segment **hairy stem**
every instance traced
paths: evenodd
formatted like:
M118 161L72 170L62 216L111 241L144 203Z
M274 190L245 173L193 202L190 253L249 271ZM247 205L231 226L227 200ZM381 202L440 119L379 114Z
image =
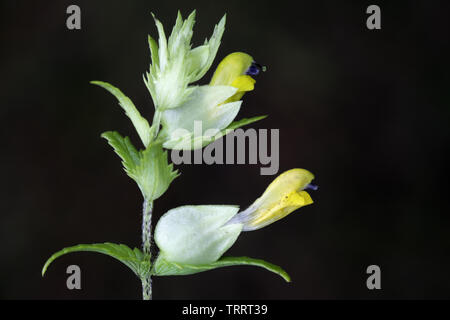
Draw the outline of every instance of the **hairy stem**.
M151 221L153 206L153 202L146 199L144 199L143 206L142 229L142 247L143 251L150 259L151 251ZM149 273L141 278L143 294L143 300L152 300L152 291L151 274Z

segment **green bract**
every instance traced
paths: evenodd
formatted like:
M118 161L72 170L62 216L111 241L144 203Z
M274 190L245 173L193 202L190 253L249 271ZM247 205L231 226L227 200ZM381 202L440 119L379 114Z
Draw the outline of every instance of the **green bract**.
M150 144L144 151L137 151L130 141L128 137L124 138L117 132L105 132L102 135L114 149L117 154L121 157L123 166L126 172L138 185L145 199L149 201L157 200L168 188L171 182L178 176L178 172L173 170L173 164L169 165L167 151L163 151L161 144L155 143Z
M187 100L191 93L195 90L195 86L189 86L189 84L198 80L208 71L216 55L224 29L225 23L225 16L221 19L219 23L215 28L210 40L206 40L202 46L191 49L191 41L195 16L194 10L184 22L180 13L178 13L176 23L168 40L166 38L163 26L160 21L155 18L155 22L157 27L159 36L158 43L149 36L149 44L151 52L152 62L144 80L151 95L156 109L162 110L175 108Z
M131 100L120 91L121 90L108 83L100 81L92 81L91 83L99 86L107 90L117 98L119 102L119 104L124 110L126 114L130 119L138 134L144 146L146 146L150 143L151 137L151 132L149 124L147 120L141 116L141 115Z

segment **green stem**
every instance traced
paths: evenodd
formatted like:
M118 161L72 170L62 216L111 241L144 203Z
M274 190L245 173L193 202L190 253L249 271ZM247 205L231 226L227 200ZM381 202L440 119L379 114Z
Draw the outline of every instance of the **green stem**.
M151 253L151 222L153 206L153 202L146 199L144 199L143 206L142 229L142 247L143 251L150 259ZM141 278L143 294L143 300L152 300L152 293L151 272Z

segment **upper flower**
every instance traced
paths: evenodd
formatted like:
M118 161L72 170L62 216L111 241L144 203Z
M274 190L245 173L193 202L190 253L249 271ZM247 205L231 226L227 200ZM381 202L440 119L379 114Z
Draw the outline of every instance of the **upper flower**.
M225 15L215 27L213 34L210 39L205 41L203 45L191 49L191 41L195 16L194 10L185 21L179 12L176 22L168 39L166 37L163 26L159 20L155 19L159 37L157 43L152 37L148 37L152 62L149 70L144 77L144 81L150 93L154 103L155 109L152 125L142 116L131 100L117 88L105 82L99 81L91 82L106 89L118 99L120 105L132 122L145 147L155 140L162 144L164 148L175 149L198 149L208 144L227 133L225 129L235 129L247 124L257 121L266 116L260 116L233 122L239 111L242 101L240 100L245 92L253 90L255 81L252 77L265 69L254 62L252 57L247 54L239 52L228 55L219 65L215 72L210 84L200 86L191 84L204 76L211 66L217 53L225 26ZM200 130L195 130L197 125Z
M240 100L246 91L253 91L255 81L251 76L259 74L260 70L265 70L265 68L256 63L250 55L240 52L236 52L230 54L224 58L218 66L211 80L210 85L214 86L221 85L226 85L234 87L238 89L234 95L225 101L225 103Z
M211 80L210 84L197 87L186 101L176 108L165 110L162 115L162 125L161 138L164 142L164 147L172 149L198 149L218 138L223 134L222 130L226 129L236 117L242 103L241 99L245 92L253 90L255 81L251 76L257 74L262 67L254 62L253 58L248 53L236 52L228 55L219 64Z

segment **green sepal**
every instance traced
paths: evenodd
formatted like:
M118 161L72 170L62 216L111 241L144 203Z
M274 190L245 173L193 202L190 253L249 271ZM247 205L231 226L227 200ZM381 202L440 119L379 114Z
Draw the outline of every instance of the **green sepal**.
M143 118L133 103L128 97L123 94L121 90L108 83L100 81L91 81L90 83L101 87L105 89L115 96L118 100L120 105L130 119L138 134L144 146L146 146L150 143L151 137L150 130L150 126L147 120Z
M166 260L160 255L156 260L152 268L152 274L158 276L188 275L208 271L217 268L240 265L248 265L261 267L267 270L277 274L283 278L287 282L291 282L290 276L280 267L260 259L255 259L247 257L223 257L215 262L208 264L196 265L182 264L170 262Z
M77 252L84 252L82 251L101 253L112 257L120 261L128 267L139 277L141 277L149 273L151 268L150 260L150 256L143 253L137 248L132 249L125 245L105 242L107 243L87 244L81 244L65 248L53 254L46 262L42 270L42 275L43 277L47 269L52 262L59 257L68 253Z
M163 150L161 144L155 142L151 144L144 150L137 151L131 142L128 137L122 137L118 132L109 131L100 135L105 138L122 160L122 163L125 171L138 185L145 199L152 201L160 197L168 188L170 184L178 175L178 171L173 169L173 164L168 164L168 152Z

